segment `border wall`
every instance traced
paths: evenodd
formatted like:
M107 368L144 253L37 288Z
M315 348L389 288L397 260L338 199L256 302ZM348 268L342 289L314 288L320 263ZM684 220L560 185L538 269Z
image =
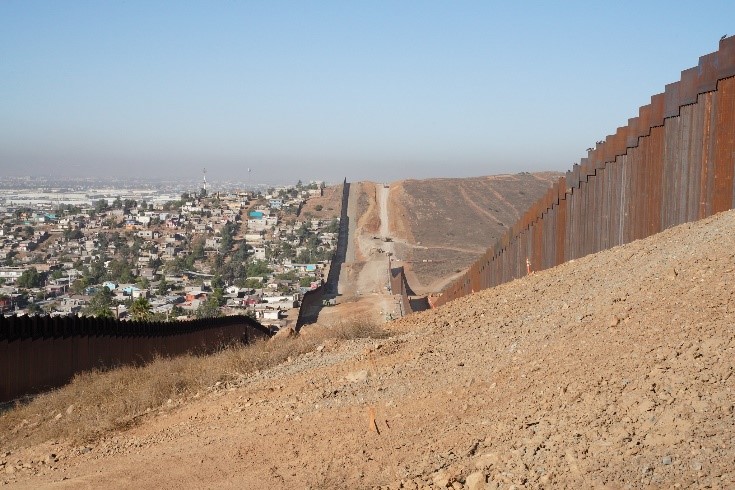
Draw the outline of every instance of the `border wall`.
M432 306L439 306L459 297L527 275L527 259L533 271L546 269L583 256L649 236L676 225L704 218L716 213L735 208L735 68L735 36L720 40L719 51L700 57L698 66L682 71L680 81L666 85L665 92L652 96L650 104L640 108L639 114L595 147L538 201L461 277L448 286L440 295L430 298Z
M0 403L61 386L70 381L76 373L125 365L139 365L150 361L156 356L175 356L189 353L198 354L210 353L225 345L237 342L247 343L257 338L270 337L270 331L251 318L243 316L233 316L178 322L126 322L88 317L0 317Z
M405 316L414 312L409 298L409 293L410 289L405 276L403 266L399 267L391 268L389 262L389 273L391 292L394 295L400 296L401 312L401 316Z
M426 297L422 296L416 296L414 292L411 288L405 275L405 270L403 266L391 268L389 263L389 273L390 285L392 294L400 296L401 312L402 316L429 309L429 304Z
M332 259L326 283L313 290L306 292L303 296L296 324L297 332L303 325L316 322L320 311L323 306L323 300L336 297L341 267L345 261L348 242L349 222L347 211L350 189L350 185L345 178L343 183L343 187L340 216L340 224L336 249Z

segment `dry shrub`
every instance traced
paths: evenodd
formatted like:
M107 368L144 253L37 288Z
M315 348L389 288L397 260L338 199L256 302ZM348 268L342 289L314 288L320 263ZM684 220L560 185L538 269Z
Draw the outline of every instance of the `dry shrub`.
M376 323L361 319L325 326L306 326L302 334L294 337L260 340L248 345L234 345L208 356L183 356L172 358L158 358L143 366L126 366L106 371L96 371L78 374L68 385L7 407L0 415L0 447L10 449L28 446L50 440L66 439L74 443L90 442L111 431L124 428L134 423L141 415L171 408L187 397L213 388L217 382L229 383L238 382L251 373L271 367L313 350L327 339L379 338L388 335Z
M274 338L252 344L247 349L235 348L228 349L220 354L223 358L222 367L226 366L225 372L233 378L237 378L253 372L274 366L287 360L312 351L327 339L347 340L362 338L382 338L388 336L388 332L384 330L376 323L365 318L357 318L349 321L326 325L315 324L304 327L299 335L295 337Z
M359 316L346 321L341 321L321 326L318 326L313 336L318 338L325 339L334 338L342 340L346 340L364 338L383 338L389 336L389 332L385 330L377 323L368 316ZM308 334L311 332L304 332Z

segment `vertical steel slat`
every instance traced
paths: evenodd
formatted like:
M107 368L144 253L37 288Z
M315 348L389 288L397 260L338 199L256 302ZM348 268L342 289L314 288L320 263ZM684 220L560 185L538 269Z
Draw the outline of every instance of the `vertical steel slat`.
M735 151L735 78L730 78L719 82L717 93L717 107L715 113L714 131L713 180L713 198L712 213L717 213L729 209L732 204L734 168L733 155Z

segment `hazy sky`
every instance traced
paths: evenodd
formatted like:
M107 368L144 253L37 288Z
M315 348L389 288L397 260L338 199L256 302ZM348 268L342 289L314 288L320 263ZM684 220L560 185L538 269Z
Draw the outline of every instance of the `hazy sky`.
M247 180L247 169L252 167L252 182L289 183L302 179L394 181L403 178L482 175L537 170L566 170L592 146L637 114L639 108L705 54L717 50L720 36L735 33L735 2L581 1L577 2L327 1L66 1L1 0L0 5L0 175L198 176L205 166L211 179Z

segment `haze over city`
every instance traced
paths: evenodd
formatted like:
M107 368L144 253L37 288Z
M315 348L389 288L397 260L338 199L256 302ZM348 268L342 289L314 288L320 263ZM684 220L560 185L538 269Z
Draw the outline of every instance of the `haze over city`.
M664 2L579 2L524 4L493 2L318 2L91 2L7 1L0 3L0 176L42 175L64 177L98 176L168 178L197 178L205 166L211 180L245 180L250 167L253 182L286 183L301 179L390 181L405 178L482 175L541 170L565 170L586 154L584 150L622 125L668 83L678 80L682 69L696 65L699 55L717 50L720 35L731 33L735 4L708 0L695 5Z

